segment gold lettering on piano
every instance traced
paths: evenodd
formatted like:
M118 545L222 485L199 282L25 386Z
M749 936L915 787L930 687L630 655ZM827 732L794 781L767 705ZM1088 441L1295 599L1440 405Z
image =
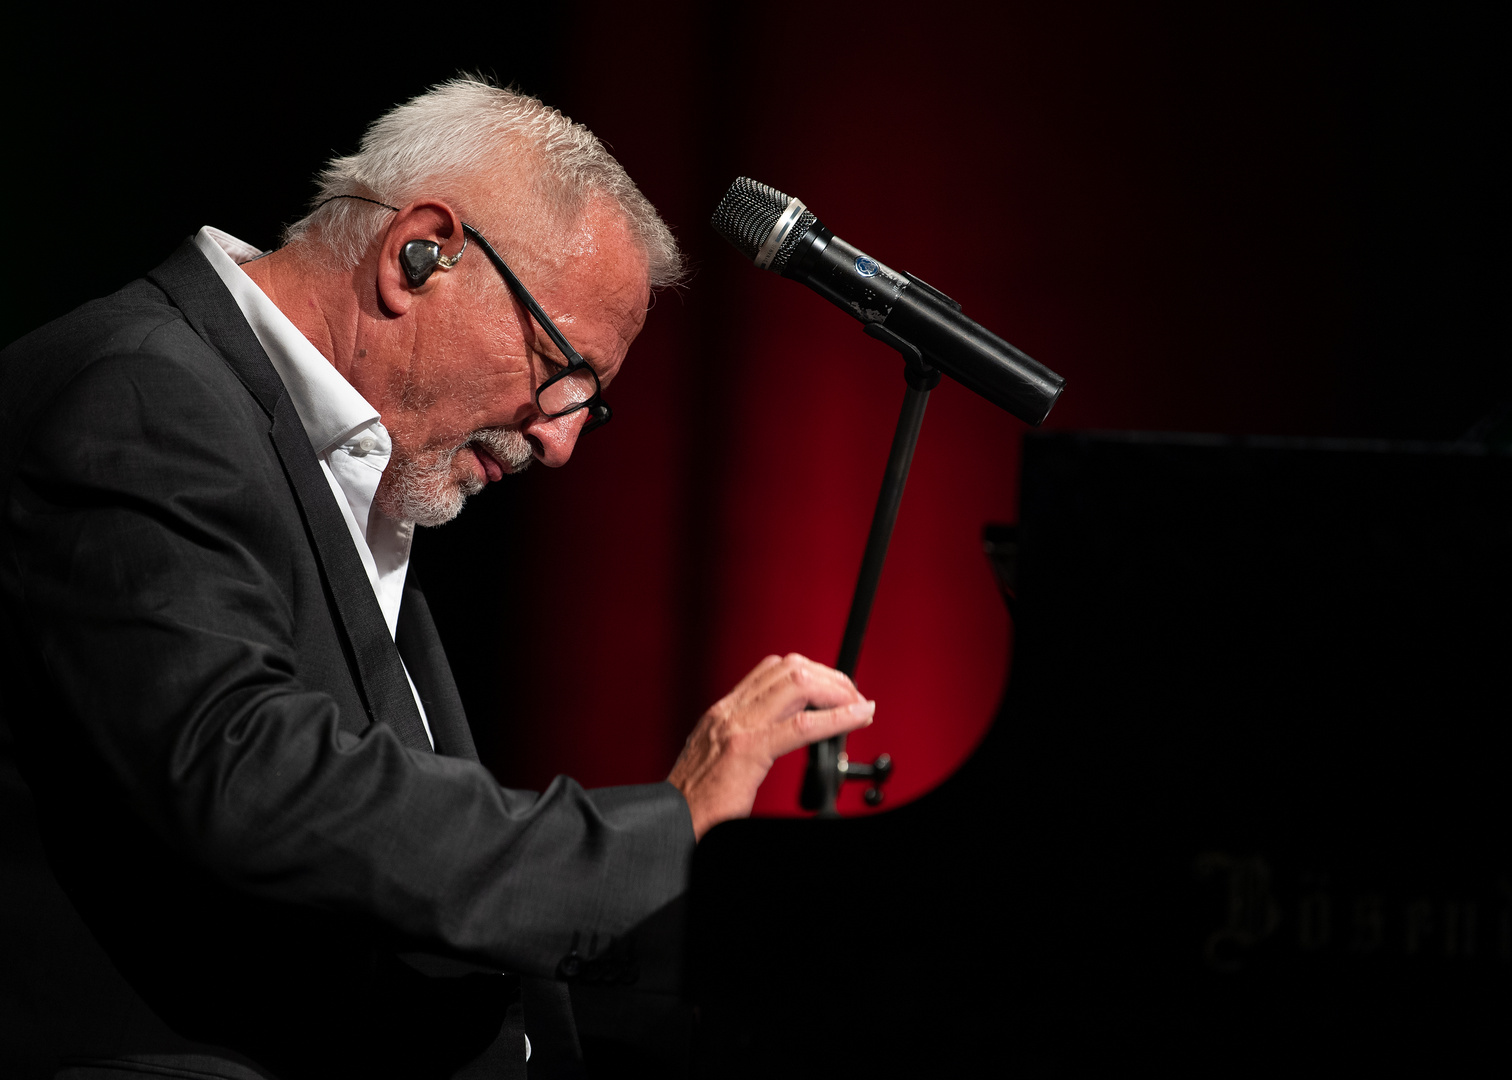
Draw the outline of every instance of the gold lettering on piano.
M1365 893L1355 897L1353 905L1352 933L1349 946L1352 952L1368 955L1377 951L1384 944L1386 928L1386 899L1378 893Z
M1452 901L1445 904L1444 923L1444 951L1447 956L1460 956L1469 957L1475 955L1477 924L1477 906L1473 901L1457 902Z
M1434 924L1432 906L1430 900L1419 898L1406 903L1404 918L1404 948L1407 955L1416 955L1428 950Z
M1238 857L1222 852L1206 852L1197 857L1194 868L1199 877L1206 878L1222 875L1226 878L1225 921L1205 939L1204 953L1207 963L1219 971L1236 971L1242 966L1244 954L1276 930L1282 915L1272 892L1270 867L1260 856Z
M1295 959L1310 956L1398 957L1417 965L1436 964L1479 967L1489 962L1512 966L1512 874L1491 879L1417 880L1411 890L1393 893L1370 886L1370 881L1341 881L1338 870L1316 866L1292 873L1261 856L1208 850L1194 858L1194 877L1206 883L1202 908L1212 920L1199 927L1203 963L1212 970L1235 973L1257 963L1270 964L1289 954Z
M1332 933L1332 898L1326 890L1326 878L1319 878L1309 891L1304 892L1298 904L1298 943L1304 951L1316 951L1328 946Z

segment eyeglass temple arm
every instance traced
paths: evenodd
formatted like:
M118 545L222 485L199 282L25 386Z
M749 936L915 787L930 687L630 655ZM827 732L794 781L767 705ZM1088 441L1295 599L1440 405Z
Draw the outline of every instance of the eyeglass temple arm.
M527 309L556 345L568 362L569 368L587 363L568 342L565 337L531 294L525 288L507 264L482 235L470 225L463 223L463 230L483 251L498 270L513 294Z

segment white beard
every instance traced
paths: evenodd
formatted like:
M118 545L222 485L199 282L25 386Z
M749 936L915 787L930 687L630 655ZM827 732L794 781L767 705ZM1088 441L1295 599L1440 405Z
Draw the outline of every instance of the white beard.
M532 446L521 432L506 427L476 431L464 442L447 450L427 451L413 457L402 457L397 448L384 473L374 500L383 513L394 520L411 521L423 526L440 526L459 515L467 497L480 492L484 485L469 470L461 481L453 477L456 455L471 443L481 444L510 474L523 472L533 460Z

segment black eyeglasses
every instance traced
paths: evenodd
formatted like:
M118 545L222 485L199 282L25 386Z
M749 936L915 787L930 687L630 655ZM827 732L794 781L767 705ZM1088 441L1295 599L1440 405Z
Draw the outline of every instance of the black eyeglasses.
M566 360L565 366L542 382L535 390L535 403L545 418L555 419L587 408L589 416L579 434L584 434L609 422L613 411L602 398L597 374L573 347L501 257L475 228L463 222L463 232L479 246L499 272L510 290L552 340Z
M565 367L542 382L534 391L535 404L546 419L556 419L584 409L589 410L589 417L579 434L584 434L609 422L613 415L610 407L602 399L597 374L573 347L501 257L474 227L463 222L465 251L467 237L476 242L499 272L510 290L552 340L566 359ZM314 207L312 213L331 201L345 199L370 203L398 213L398 208L364 196L345 194L328 197ZM463 253L460 249L456 255L439 260L439 265L451 268ZM438 248L431 244L432 266L437 265Z

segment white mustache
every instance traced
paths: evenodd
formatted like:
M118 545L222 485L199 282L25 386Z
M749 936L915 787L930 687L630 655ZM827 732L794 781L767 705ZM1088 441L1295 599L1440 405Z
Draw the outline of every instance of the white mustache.
M474 433L467 443L478 443L512 473L519 473L529 466L534 459L533 447L523 433L509 428L481 429Z

